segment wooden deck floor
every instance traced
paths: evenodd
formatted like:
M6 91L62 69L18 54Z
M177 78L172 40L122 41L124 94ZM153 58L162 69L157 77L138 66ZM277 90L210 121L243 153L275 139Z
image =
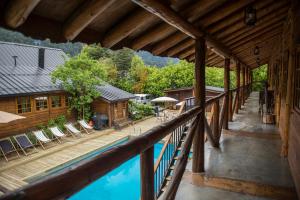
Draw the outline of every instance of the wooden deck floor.
M2 162L0 169L0 186L7 191L13 190L25 185L28 184L28 180L34 178L35 176L43 174L49 170L62 165L69 161L73 160L79 157L94 151L108 146L115 142L120 141L127 138L129 135L125 133L117 133L111 129L109 130L96 132L89 135L85 135L81 138L67 138L63 144L53 144L53 146L46 150L39 149L37 153L28 156L13 160L7 163Z
M45 150L38 148L38 152L27 156L21 156L21 158L16 158L7 162L3 159L0 160L0 197L4 193L21 187L29 183L33 179L39 176L47 174L47 171L63 165L69 161L73 160L94 151L111 145L112 144L125 139L131 136L137 136L158 125L157 119L153 117L139 122L132 126L127 127L121 130L108 129L101 131L96 131L90 135L84 134L83 138L74 138L70 137L66 138L62 144L54 143Z

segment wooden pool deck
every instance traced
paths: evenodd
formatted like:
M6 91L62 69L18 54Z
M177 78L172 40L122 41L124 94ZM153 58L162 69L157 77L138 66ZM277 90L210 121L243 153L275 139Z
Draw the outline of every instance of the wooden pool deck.
M67 137L61 145L55 142L51 145L45 150L38 148L38 152L27 156L20 155L22 157L13 159L7 162L2 159L0 161L0 196L4 193L17 189L29 183L29 180L31 180L38 176L44 175L50 170L60 166L70 161L85 155L99 149L107 147L119 141L121 141L131 136L136 136L141 134L159 124L158 123L156 118L152 117L120 130L109 129L100 131L96 131L88 135L84 134L82 138L77 138Z

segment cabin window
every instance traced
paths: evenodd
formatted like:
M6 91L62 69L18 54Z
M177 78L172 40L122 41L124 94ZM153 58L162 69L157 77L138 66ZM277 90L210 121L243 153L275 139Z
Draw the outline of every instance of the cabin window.
M61 107L61 96L51 96L51 102L52 108L56 108Z
M65 97L65 106L68 107L71 105L71 97Z
M29 97L18 97L17 100L17 113L24 113L31 112L31 98Z
M295 80L295 91L294 106L296 110L300 113L300 45L297 49L296 54L296 59Z
M46 110L48 107L48 98L45 96L41 96L43 97L36 97L35 99L35 103L36 109L37 111Z

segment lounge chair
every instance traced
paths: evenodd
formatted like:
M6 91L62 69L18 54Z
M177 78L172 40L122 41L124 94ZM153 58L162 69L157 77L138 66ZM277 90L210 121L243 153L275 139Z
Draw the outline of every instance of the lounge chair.
M67 136L56 126L54 127L50 127L49 129L51 132L58 140L59 142L59 137L61 139Z
M81 136L81 133L78 129L74 127L72 123L69 123L64 125L69 133L74 137L77 136Z
M37 130L39 131L33 131L33 133L39 143L42 147L44 150L45 148L43 144L47 144L51 142L53 140L58 138L54 138L50 139L46 136L42 130ZM60 143L59 139L58 142Z
M36 148L35 147L29 139L26 134L21 134L19 135L13 136L13 137L17 143L18 145L26 156L28 155L28 152L26 152L26 148L27 149L33 148L35 150L32 152L37 152Z
M9 161L7 157L8 154L15 152L17 153L18 157L20 157L20 156L16 148L12 142L10 138L7 137L7 138L0 139L0 150L4 157L6 161Z
M83 120L79 120L78 123L79 123L81 128L88 134L91 134L89 133L93 132L94 128L93 130L93 127L88 124Z

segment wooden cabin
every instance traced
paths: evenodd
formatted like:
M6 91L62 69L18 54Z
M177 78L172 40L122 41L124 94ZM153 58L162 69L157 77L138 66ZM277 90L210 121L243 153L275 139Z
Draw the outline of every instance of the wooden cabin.
M195 96L194 91L194 87L183 87L185 88L168 89L164 90L164 92L166 96L174 98L178 100L179 101L185 101L185 99L190 98ZM206 86L206 97L209 98L216 96L225 91L223 90L225 89L216 87L210 86Z
M50 73L59 65L64 63L67 56L62 50L44 47L2 42L0 42L0 67L1 71L0 78L1 82L0 99L0 110L24 116L27 118L6 124L0 124L0 137L22 133L35 128L39 125L47 124L49 120L54 118L60 115L64 115L69 120L76 121L76 112L68 110L68 94L58 85L52 85ZM107 116L108 120L108 126L111 127L114 121L124 120L128 120L128 100L135 97L133 95L108 84L97 86L101 96L94 101L92 105L92 111Z
M18 190L7 193L2 199L48 199L67 198L79 190L135 156L140 155L141 173L141 200L153 200L159 197L163 199L174 199L181 189L189 189L180 197L198 199L196 192L208 187L214 191L222 189L222 193L217 198L221 199L227 190L237 195L243 193L253 197L260 196L273 199L299 199L300 193L300 114L299 110L300 88L299 52L300 38L300 2L296 0L238 0L234 1L212 0L205 1L183 0L178 1L142 0L77 1L67 0L54 1L46 0L26 0L26 2L17 0L0 0L0 7L0 26L17 31L38 39L50 38L54 42L79 41L90 43L100 43L105 47L115 49L126 47L136 50L147 50L158 56L169 56L187 60L195 63L195 81L194 88L196 107L132 140L120 146L116 147L62 173L48 177L36 183L30 184ZM279 134L274 133L269 135L259 132L266 125L256 129L250 126L247 131L239 130L232 132L232 125L228 122L242 115L247 107L253 79L253 69L268 63L268 77L269 89L275 92L275 112ZM260 139L246 154L233 156L239 161L236 166L226 170L222 165L233 157L226 156L219 165L209 166L206 155L210 158L212 150L219 152L218 156L211 158L216 160L224 153L228 152L227 146L233 150L241 143L231 143L229 138ZM224 67L224 92L208 101L205 97L205 66ZM172 162L166 165L165 162L153 163L154 145L168 135L165 149L172 144L167 141L176 141L176 148L173 147L176 159L172 157ZM241 180L240 176L234 179L222 176L222 172L229 171L232 175L244 169L251 170L252 177L261 172L269 172L269 182L261 184L255 181ZM264 139L264 146L275 143L281 146L281 158L275 162L267 156L270 151L277 153L275 157L280 155L280 151L271 147L261 149L251 167L239 165L241 163L247 163ZM282 171L272 168L283 162L288 167L293 180L290 189L273 184L281 183ZM213 120L208 124L205 115L205 106L213 105ZM230 69L236 72L236 89L229 90ZM217 167L221 167L219 176L212 177L210 172ZM194 148L191 164L186 169L191 148ZM261 163L268 163L268 168L263 164L257 170L256 165L262 155ZM178 130L184 130L188 127L188 131L178 136ZM181 184L187 176L191 178L189 183ZM205 136L207 136L210 146L206 149ZM237 149L241 151L248 147L249 143ZM169 155L169 151L163 151L160 157ZM243 120L244 124L250 123L246 116ZM163 166L165 170L156 170ZM223 136L227 138L224 143ZM259 123L259 118L255 121Z

